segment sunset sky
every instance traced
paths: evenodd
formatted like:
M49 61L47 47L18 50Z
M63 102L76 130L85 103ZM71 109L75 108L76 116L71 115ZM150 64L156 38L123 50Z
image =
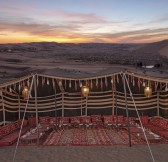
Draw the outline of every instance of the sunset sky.
M34 42L40 42L40 41L76 43L85 42L99 42L97 43L105 42L109 43L113 42L124 43L152 42L161 40L168 39L168 0L1 0L0 5L0 43L11 43Z

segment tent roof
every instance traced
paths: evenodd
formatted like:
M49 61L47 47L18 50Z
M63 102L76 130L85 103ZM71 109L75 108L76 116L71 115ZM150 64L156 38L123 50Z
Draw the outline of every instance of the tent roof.
M0 85L0 89L2 87L8 86L12 84L17 83L21 81L25 80L31 77L35 74L36 74L39 76L43 76L51 78L63 79L72 80L86 80L104 77L107 76L111 76L116 74L120 74L123 72L127 73L126 74L141 78L146 79L153 81L165 82L168 83L168 72L163 70L154 68L152 69L139 68L124 66L113 66L113 67L103 70L96 72L83 72L76 70L70 70L57 68L49 69L43 69L33 70L28 73L30 74L21 74L17 77L18 79L12 79L3 80Z

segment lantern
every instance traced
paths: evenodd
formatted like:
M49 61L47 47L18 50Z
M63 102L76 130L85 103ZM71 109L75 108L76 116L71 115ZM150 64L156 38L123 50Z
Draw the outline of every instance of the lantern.
M22 95L25 100L27 100L29 95L29 91L27 86L25 86L22 91Z
M89 87L85 86L83 86L81 90L83 96L86 97L89 95Z
M148 86L144 89L144 93L146 97L148 97L152 96L152 88L151 88Z

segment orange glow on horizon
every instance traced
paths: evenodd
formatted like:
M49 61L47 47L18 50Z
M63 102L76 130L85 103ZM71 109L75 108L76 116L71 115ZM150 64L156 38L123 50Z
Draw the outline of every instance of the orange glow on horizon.
M15 32L17 33L9 32L5 32L0 35L0 44L15 43L20 43L37 42L50 42L67 43L97 43L99 39L99 42L110 43L126 43L130 42L135 43L146 43L160 41L164 39L167 39L167 36L154 36L147 38L143 38L139 39L134 36L132 38L128 36L113 38L98 38L98 40L94 39L96 38L88 37L87 38L80 36L82 35L76 35L76 38L69 38L65 36L53 37L55 36L48 36L32 35L25 33L21 32L23 33Z

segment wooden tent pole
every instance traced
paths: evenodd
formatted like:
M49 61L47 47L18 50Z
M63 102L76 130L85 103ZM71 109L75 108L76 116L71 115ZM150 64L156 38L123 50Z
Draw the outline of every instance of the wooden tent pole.
M20 96L18 94L18 114L19 120L21 115L20 112Z
M85 112L85 116L87 116L87 112L88 100L88 95L86 98L86 107Z
M124 88L125 98L126 109L127 123L128 129L129 143L129 147L131 147L132 146L131 141L130 127L129 116L128 109L128 105L127 96L126 85L124 75L122 76Z
M3 93L4 92L0 91L2 101L3 113L3 124L4 126L6 122L5 109L4 102Z
M62 91L62 117L64 117L64 93Z
M83 97L81 93L81 117L83 115L82 110L83 110L82 103L82 99Z
M115 80L113 75L113 79L112 90L112 102L113 100L112 107L112 115L114 115L115 109L115 96L114 96L116 91L115 84Z
M158 90L157 95L157 116L160 116L159 106L160 108L159 103L159 98L160 92Z
M37 101L37 78L35 77L37 77L35 74L34 81L34 88L35 98L35 102L36 116L36 120L37 134L37 145L39 145L39 132L38 119L38 114Z
M118 100L117 102L118 98L117 92L115 92L116 100L116 125L117 131L119 131L118 122L118 107L117 109L118 105Z
M57 105L56 92L56 84L54 87L55 103L55 128L57 132ZM53 83L55 84L55 82Z

